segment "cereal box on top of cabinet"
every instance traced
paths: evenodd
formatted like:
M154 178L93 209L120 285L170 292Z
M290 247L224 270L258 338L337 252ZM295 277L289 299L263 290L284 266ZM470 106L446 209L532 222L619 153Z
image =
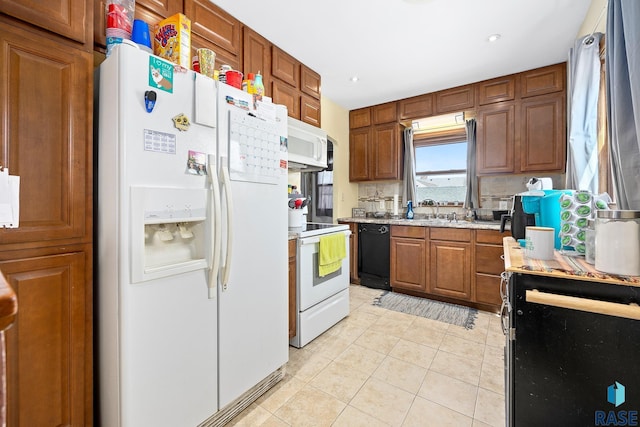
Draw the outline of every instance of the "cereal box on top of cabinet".
M178 13L159 22L155 28L154 41L154 54L177 64L190 70L191 58L190 54L191 50L191 22L184 14Z

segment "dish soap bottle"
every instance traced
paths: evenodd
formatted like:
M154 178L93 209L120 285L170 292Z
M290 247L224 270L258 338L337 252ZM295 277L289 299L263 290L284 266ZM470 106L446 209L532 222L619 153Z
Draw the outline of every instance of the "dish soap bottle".
M413 219L414 217L414 213L412 207L412 202L410 199L407 204L407 208L406 217L408 219Z
M265 90L261 74L259 73L255 75L254 87L255 93L260 100L263 95L264 95Z

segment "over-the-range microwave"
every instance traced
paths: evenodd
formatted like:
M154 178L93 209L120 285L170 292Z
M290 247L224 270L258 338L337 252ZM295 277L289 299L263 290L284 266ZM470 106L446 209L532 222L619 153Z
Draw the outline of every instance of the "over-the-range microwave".
M327 134L321 129L296 119L288 117L288 166L289 170L311 171L317 171L327 168Z

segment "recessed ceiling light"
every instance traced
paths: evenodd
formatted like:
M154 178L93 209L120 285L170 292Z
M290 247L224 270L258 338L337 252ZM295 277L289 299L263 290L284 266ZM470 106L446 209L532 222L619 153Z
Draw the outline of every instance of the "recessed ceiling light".
M499 34L493 34L489 36L487 40L490 42L494 42L501 38L501 35Z
M350 79L351 82L355 83L359 81L359 77L357 76L352 76Z

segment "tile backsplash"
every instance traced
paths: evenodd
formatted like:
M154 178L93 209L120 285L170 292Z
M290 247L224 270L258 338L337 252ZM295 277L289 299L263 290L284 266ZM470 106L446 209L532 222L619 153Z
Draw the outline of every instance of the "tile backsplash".
M479 215L484 217L492 215L492 210L511 209L513 195L519 193L527 191L526 184L535 175L531 175L506 175L479 177L479 200L480 208L476 210ZM402 181L386 181L379 182L362 183L358 185L358 208L364 208L369 215L383 210L388 214L393 213L393 195L399 195L398 211L401 216L406 209L406 202L402 200ZM553 182L553 188L564 189L565 177L564 173L555 175L544 175L551 177ZM445 206L440 208L439 212L444 213L454 212L464 213L462 206ZM416 207L416 213L430 214L433 209L429 207Z

